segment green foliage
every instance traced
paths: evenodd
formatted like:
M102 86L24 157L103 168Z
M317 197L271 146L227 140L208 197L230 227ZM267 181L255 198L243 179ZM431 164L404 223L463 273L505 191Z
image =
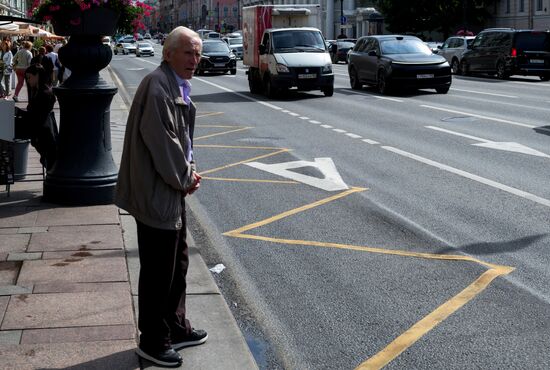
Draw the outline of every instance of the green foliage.
M437 31L443 33L445 37L463 28L479 27L483 27L490 15L487 8L497 0L417 0L413 1L409 0L376 0L375 2L378 9L384 16L389 32L396 33L419 34L428 31Z

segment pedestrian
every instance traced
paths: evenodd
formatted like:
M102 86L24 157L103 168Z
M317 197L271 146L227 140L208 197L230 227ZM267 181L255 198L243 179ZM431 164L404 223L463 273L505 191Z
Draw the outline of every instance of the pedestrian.
M11 51L10 42L5 40L0 43L1 55L1 59L3 67L3 70L0 76L0 98L6 98L10 95L10 91L11 75L13 71L12 63L13 61L13 56Z
M13 58L13 65L15 69L17 78L17 83L14 94L13 100L17 102L19 93L22 87L25 80L25 70L30 66L32 58L31 47L32 49L32 43L26 40L23 44L22 48L17 51Z
M140 342L136 352L139 356L162 366L179 366L183 361L177 350L185 347L204 343L208 337L206 331L193 329L186 316L186 277L189 261L186 237L185 198L199 189L201 177L196 171L193 158L192 143L196 109L189 97L191 86L189 82L200 59L202 50L202 42L198 34L188 28L181 26L176 28L167 36L163 49L163 59L160 66L144 77L135 94L128 117L116 192L115 202L119 207L128 211L136 219L140 269L138 292L138 327L140 331Z
M49 73L41 64L33 64L26 69L25 75L28 91L28 104L21 123L25 126L21 131L27 133L31 140L31 143L40 155L40 162L47 170L51 169L57 158L57 147L58 129L53 110L56 99L49 83Z
M61 65L59 61L58 55L55 51L54 53L54 48L52 45L48 44L45 46L46 52L46 57L49 58L52 63L53 67L52 78L51 76L52 82L52 87L53 87L57 86L59 69Z
M33 57L31 61L31 65L38 64L42 65L46 71L47 73L47 79L49 79L45 82L49 85L53 84L52 83L52 73L53 75L54 66L51 60L51 59L46 56L46 48L42 46L38 48L38 54L34 57Z

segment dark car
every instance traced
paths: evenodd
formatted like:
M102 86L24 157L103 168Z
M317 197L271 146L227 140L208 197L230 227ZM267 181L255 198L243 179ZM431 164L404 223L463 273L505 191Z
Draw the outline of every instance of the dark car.
M338 40L331 42L328 48L331 59L333 63L337 63L341 61L348 63L347 57L348 51L355 46L355 42L347 40Z
M510 28L495 28L484 30L478 34L471 45L463 55L461 63L461 72L466 75L473 73L483 73L496 74L498 78L505 79L513 75L539 76L541 80L546 81L550 80L550 31L518 30Z
M392 90L412 88L416 89L433 88L439 93L446 94L450 88L452 79L450 66L445 58L433 53L419 38L412 36L390 35L362 36L349 54L349 62L348 69L351 87L355 89L361 89L364 84L377 86L379 92L385 94Z
M200 62L196 69L195 73L201 76L205 72L220 72L227 73L229 70L234 76L237 72L236 65L236 56L232 53L227 44L227 43L220 39L208 39L203 41L203 48Z

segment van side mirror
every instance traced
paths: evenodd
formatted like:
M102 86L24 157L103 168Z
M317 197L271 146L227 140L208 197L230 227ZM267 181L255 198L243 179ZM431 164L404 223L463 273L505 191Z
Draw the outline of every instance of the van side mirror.
M261 44L259 46L259 54L261 55L266 54L266 49L265 45Z

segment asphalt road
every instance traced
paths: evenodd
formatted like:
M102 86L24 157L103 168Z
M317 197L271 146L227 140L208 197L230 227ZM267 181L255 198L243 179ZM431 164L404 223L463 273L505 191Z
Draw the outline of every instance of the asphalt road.
M195 152L199 170L205 176L200 191L188 199L191 232L210 266L221 262L227 267L217 279L263 369L350 369L359 368L416 369L550 369L550 257L548 252L550 216L550 83L527 77L503 81L486 77L455 77L450 92L444 96L429 90L392 96L380 96L374 89L350 90L346 64L335 65L335 96L327 98L320 92L291 92L274 101L250 93L242 64L236 75L209 75L193 78L192 96L198 107ZM130 100L142 77L160 63L160 50L155 57L115 56L110 65L123 87L119 91Z

